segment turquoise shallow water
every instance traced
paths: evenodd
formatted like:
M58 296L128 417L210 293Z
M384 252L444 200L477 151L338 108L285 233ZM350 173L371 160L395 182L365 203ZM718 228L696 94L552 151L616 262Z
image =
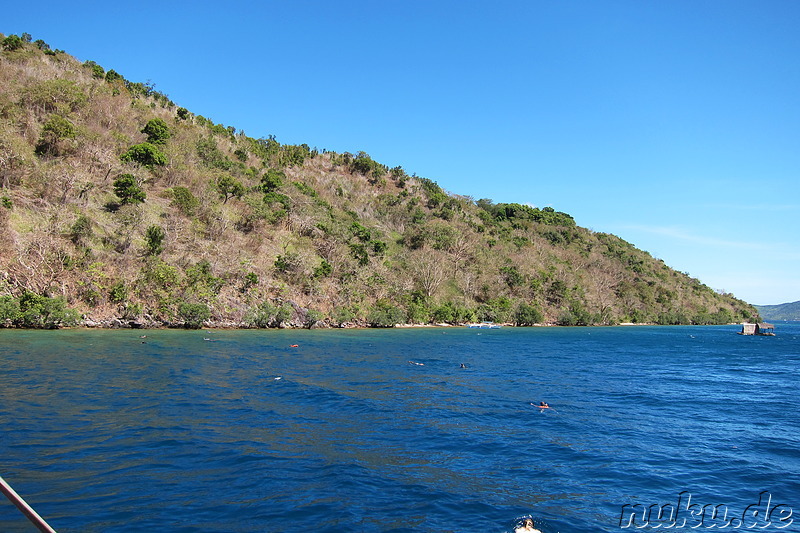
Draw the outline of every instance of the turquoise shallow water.
M519 517L532 516L543 533L620 531L623 506L677 503L681 492L700 504L722 505L736 517L768 490L774 504L796 510L796 522L782 531L800 530L800 417L796 404L800 390L800 325L778 323L777 337L741 337L734 327L505 328L500 330L438 329L341 331L148 331L144 340L141 331L0 331L0 474L61 533L102 531L249 532L315 531L320 532L511 532ZM34 531L21 514L9 503L0 500L0 532ZM542 412L530 403L547 400L553 408Z

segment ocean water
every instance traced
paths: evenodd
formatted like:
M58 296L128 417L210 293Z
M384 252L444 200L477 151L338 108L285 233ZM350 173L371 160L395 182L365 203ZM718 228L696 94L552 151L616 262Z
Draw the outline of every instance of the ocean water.
M690 531L728 524L728 529L800 530L800 323L778 323L776 337L742 337L736 327L504 328L496 331L456 328L338 331L0 331L0 473L58 532L511 532L522 517L531 516L542 533L673 529ZM0 502L0 532L36 531L4 498ZM698 513L702 506L713 506L718 515ZM546 400L550 410L532 406Z

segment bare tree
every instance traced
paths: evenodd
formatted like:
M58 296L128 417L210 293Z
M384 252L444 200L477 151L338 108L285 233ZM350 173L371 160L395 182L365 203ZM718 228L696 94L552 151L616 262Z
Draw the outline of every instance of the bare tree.
M445 258L442 253L425 246L408 257L409 270L412 277L428 297L432 297L438 290L441 285L447 277L447 271Z

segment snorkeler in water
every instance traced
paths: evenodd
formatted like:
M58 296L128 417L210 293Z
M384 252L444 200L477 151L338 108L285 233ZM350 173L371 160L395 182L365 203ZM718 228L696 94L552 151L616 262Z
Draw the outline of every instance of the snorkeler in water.
M520 526L516 527L514 531L516 533L541 533L541 531L535 528L533 520L530 518L525 518Z

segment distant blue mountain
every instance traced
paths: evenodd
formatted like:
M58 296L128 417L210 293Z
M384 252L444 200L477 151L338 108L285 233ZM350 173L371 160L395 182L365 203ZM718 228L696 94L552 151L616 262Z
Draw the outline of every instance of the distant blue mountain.
M786 303L775 305L757 305L755 306L764 320L775 320L796 321L800 321L800 301L790 303Z

